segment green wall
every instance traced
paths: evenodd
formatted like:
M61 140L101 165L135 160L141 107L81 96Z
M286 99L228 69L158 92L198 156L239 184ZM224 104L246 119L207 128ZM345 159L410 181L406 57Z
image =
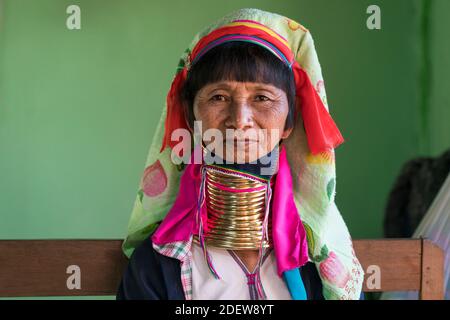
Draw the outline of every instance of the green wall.
M381 2L382 14L382 31L369 31L365 26L365 10L371 1L231 1L211 5L209 1L184 2L148 1L77 1L82 11L82 30L70 31L65 28L65 8L74 1L2 1L0 80L0 112L1 174L0 189L0 238L110 238L123 237L150 141L179 56L196 31L225 13L239 7L254 6L288 15L309 27L313 34L323 69L330 106L347 142L337 150L338 204L355 237L376 237L381 235L381 221L386 194L402 162L416 153L417 129L417 55L416 40L417 16L412 1Z
M430 87L427 103L429 113L427 131L428 135L427 144L427 152L434 156L437 156L450 148L450 97L449 92L450 76L450 21L447 16L450 11L450 1L446 0L433 0L430 9L430 14L432 18L430 22L429 32L430 42L430 60L428 66L429 71Z
M450 119L445 77L448 72L438 72L444 66L450 72L448 33L448 1L440 0L433 9L437 19L428 32L438 37L433 46L433 89L428 95L432 107L427 118L432 129L422 130L422 67L424 63L422 45L422 0L373 1L359 0L248 1L122 1L0 0L0 239L71 238L120 238L124 236L147 153L179 56L197 31L231 10L244 7L256 7L288 16L307 26L312 32L323 70L330 109L346 140L337 150L337 204L354 238L381 238L385 202L390 188L404 162L420 154L439 152L450 146L450 130L442 115L444 111ZM382 12L382 30L372 32L366 28L366 7L378 3ZM82 30L71 31L66 28L66 6L77 3L81 8Z

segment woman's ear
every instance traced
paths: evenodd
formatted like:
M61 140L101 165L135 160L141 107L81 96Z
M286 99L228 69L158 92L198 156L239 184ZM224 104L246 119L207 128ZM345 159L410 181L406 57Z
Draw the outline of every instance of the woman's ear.
M182 102L182 108L184 112L184 118L187 125L187 127L191 133L192 135L194 131L193 126L193 120L191 119L189 119L189 113L188 108L189 108L188 104L184 99Z
M300 115L298 110L300 110L300 99L297 97L295 97L295 108L293 111L289 111L293 113L292 118L289 124L290 124L290 128L286 129L286 125L288 122L288 120L286 120L285 127L281 135L281 139L285 139L289 137L293 130L296 122L296 117Z
M291 128L283 130L283 132L281 136L281 139L285 139L290 135L293 130L293 127L291 127Z

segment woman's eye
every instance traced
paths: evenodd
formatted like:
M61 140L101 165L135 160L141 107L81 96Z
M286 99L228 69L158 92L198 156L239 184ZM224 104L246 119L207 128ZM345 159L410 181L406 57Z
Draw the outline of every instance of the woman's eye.
M221 95L215 95L210 99L213 101L224 101L226 100L225 96Z
M269 101L270 99L266 96L262 95L258 95L257 97L256 95L256 100L259 101Z

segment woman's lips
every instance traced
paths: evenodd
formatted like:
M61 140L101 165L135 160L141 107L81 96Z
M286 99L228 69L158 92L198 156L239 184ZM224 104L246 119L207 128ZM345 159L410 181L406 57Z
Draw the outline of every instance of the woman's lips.
M227 143L249 143L258 142L258 140L252 139L224 139L224 142Z
M233 149L236 151L241 150L246 152L250 150L250 149L254 150L258 149L259 144L259 140L225 140L224 147L226 149Z

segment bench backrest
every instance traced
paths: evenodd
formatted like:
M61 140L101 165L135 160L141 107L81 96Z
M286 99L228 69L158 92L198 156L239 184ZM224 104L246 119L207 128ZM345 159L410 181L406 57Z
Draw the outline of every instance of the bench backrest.
M0 240L0 297L51 296L78 296L115 295L127 260L121 249L122 240ZM354 246L356 254L362 265L366 274L364 288L364 292L383 291L406 291L410 290L419 291L420 299L443 299L444 295L443 274L444 255L441 249L428 240L422 239L382 239L378 240L354 240ZM78 267L80 274L80 289L75 288L69 289L67 284L69 279ZM378 287L376 276L380 281Z

